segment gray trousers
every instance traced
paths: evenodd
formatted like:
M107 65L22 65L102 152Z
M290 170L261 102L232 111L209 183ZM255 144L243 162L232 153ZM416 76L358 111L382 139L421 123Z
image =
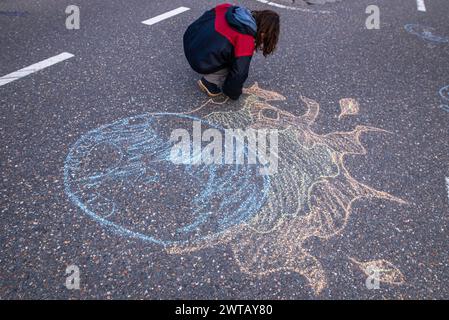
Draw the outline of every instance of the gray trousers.
M225 69L222 69L210 74L203 74L203 76L207 81L215 84L219 87L221 88L229 72L229 69L227 68L223 68Z

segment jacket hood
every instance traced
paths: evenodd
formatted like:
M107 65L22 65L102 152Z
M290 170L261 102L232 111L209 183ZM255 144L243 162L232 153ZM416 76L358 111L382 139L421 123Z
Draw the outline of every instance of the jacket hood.
M243 34L248 34L254 37L256 36L257 28L256 22L249 9L241 6L232 6L228 8L225 16L227 21L231 27L235 29L239 32Z

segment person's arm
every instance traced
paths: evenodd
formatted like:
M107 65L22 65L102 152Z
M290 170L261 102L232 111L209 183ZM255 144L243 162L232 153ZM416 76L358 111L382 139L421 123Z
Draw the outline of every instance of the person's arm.
M234 100L238 99L242 93L242 89L245 82L248 76L250 64L252 56L242 56L234 59L226 79L222 87L222 90L225 95Z

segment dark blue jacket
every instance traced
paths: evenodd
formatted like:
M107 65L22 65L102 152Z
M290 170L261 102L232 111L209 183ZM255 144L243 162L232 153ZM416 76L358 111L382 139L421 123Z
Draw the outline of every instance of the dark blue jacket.
M255 22L247 9L229 4L221 4L205 13L188 27L184 35L183 40L184 49L186 57L192 69L201 74L209 74L224 68L229 68L229 73L223 85L222 92L232 99L238 99L242 92L243 85L247 78L251 59L255 49L255 41L256 29Z

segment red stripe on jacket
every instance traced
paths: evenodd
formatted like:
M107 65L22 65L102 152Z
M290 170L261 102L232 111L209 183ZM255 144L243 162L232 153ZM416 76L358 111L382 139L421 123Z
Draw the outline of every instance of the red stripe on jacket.
M235 57L252 56L254 52L255 48L255 41L253 36L246 34L242 34L238 32L229 25L225 17L227 9L232 5L230 4L222 4L215 7L215 30L222 35L227 38L234 47L234 51Z

